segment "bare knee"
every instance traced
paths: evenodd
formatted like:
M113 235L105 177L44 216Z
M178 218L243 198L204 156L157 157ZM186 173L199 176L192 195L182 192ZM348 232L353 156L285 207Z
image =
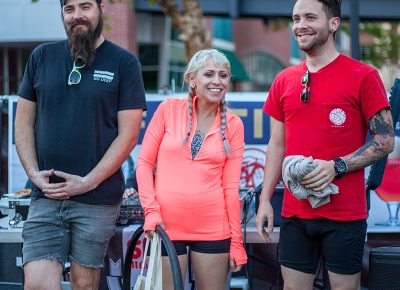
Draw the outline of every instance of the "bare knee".
M286 279L285 281L284 279L284 285L283 289L286 290L297 290L301 289L308 290L312 290L313 288L313 283L309 283L299 282L296 283L295 281Z
M32 279L25 277L24 282L24 290L39 290L48 289L46 284L42 279L38 278Z
M361 274L360 272L355 274L350 275L338 274L332 272L328 272L329 276L330 284L332 290L359 290L360 288L360 282Z
M24 289L27 290L47 290L45 289L54 290L61 289L61 280L62 266L59 262L55 260L44 259L28 262L24 267ZM47 275L43 275L44 272Z
M226 289L227 278L229 270L229 253L209 254L191 251L192 263L192 267L194 274L196 282L197 289Z
M162 267L163 281L163 290L173 290L174 288L174 281L171 268L170 262L168 257L163 257L162 260L163 269ZM178 258L180 266L182 279L184 280L186 276L187 266L188 261L186 260L188 259L187 255L179 255Z
M71 264L71 271L70 275L71 279L70 281L71 283L72 289L77 290L97 290L99 282L101 270L100 268L90 268L82 266L72 261Z
M284 266L281 267L281 268L284 281L284 290L293 290L304 289L306 290L313 289L313 284L315 275L313 274L306 273L291 269Z
M98 288L94 285L97 285L97 281L91 277L84 277L75 275L71 275L71 279L70 282L73 290L87 290L96 289Z

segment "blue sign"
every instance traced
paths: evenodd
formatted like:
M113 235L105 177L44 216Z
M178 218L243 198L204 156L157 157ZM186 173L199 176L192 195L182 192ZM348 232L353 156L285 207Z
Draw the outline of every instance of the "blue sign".
M266 145L270 137L270 121L269 116L262 112L262 108L264 104L264 101L251 101L247 102L243 101L229 101L229 108L242 119L245 131L245 143L247 144ZM138 144L141 144L144 136L145 131L153 115L161 101L159 100L152 100L148 97L147 104L147 112L144 113Z

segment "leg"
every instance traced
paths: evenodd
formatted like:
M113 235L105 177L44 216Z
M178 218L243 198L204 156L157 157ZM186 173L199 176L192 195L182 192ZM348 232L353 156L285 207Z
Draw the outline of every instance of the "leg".
M291 269L284 266L281 267L281 268L284 281L284 290L295 290L302 289L306 290L307 289L309 290L313 289L313 286L315 275L313 274L306 273Z
M313 284L317 267L319 262L320 254L320 244L319 240L313 231L312 223L313 222L296 218L282 218L280 233L280 239L278 247L279 253L279 260L281 267L285 290L309 290L313 289Z
M68 209L68 221L70 225L71 233L71 249L70 253L71 269L71 281L72 289L98 289L99 281L101 270L104 264L104 259L108 246L110 240L115 231L115 222L119 209L119 205L109 206L86 204L74 201L69 201L70 205Z
M361 271L363 267L363 257L367 224L365 220L357 220L348 222L330 221L326 222L325 227L327 232L323 239L323 249L330 282L332 290L355 290L360 289L361 275Z
M101 268L90 268L82 266L75 262L71 260L71 288L74 290L97 290L99 286L99 282L101 270Z
M174 290L173 284L173 280L170 261L169 262L169 257L163 256L162 259L163 282L163 290ZM179 255L178 257L183 281L185 280L187 269L188 258L187 254L185 255Z
M359 272L355 274L350 275L338 274L331 272L328 271L331 287L332 290L359 290L361 286L360 287L361 277L361 272Z
M211 254L202 253L191 251L191 258L196 284L196 288L199 290L222 290L226 289L226 286L229 269L229 253Z
M59 217L57 216L63 206L63 202L41 198L37 199L33 198L29 208L29 212L27 220L24 224L22 235L24 241L23 246L23 264L25 285L25 289L61 289L61 277L63 269L63 265L67 259L67 254L69 250L69 243L70 237L68 227L64 224L59 225Z
M173 280L171 266L166 248L165 247L164 243L162 243L161 246L162 257L163 283L163 290L174 290L173 284ZM182 278L184 282L187 270L188 261L187 248L187 242L183 241L172 241L172 243L178 256L181 272Z
M31 261L24 265L24 290L54 290L61 289L61 276L63 268L60 262L56 260L44 259Z

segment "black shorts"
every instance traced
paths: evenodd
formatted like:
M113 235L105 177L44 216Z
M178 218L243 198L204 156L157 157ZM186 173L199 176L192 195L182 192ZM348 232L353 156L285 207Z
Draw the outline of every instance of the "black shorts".
M333 273L351 275L360 272L363 267L363 257L367 225L366 220L344 221L337 221L326 219L318 219L306 220L293 217L289 218L283 218L280 229L279 252L279 261L281 265L299 271L306 273L315 274L322 252L325 262L326 268Z
M231 239L229 237L228 239L212 241L174 241L172 242L174 246L178 256L187 254L187 246L192 251L202 253L211 254L230 253L230 243ZM162 256L167 256L167 252L165 248L164 243L162 243Z

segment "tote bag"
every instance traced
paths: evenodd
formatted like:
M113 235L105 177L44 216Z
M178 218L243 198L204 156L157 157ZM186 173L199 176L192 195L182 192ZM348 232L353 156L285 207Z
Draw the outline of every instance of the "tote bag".
M146 240L145 248L141 271L138 277L134 286L134 290L162 290L162 269L161 246L161 240L158 234L155 232L151 240L147 239ZM150 249L150 255L148 267L147 272L145 277L143 274L145 266L145 262L149 246L149 242L151 244Z

